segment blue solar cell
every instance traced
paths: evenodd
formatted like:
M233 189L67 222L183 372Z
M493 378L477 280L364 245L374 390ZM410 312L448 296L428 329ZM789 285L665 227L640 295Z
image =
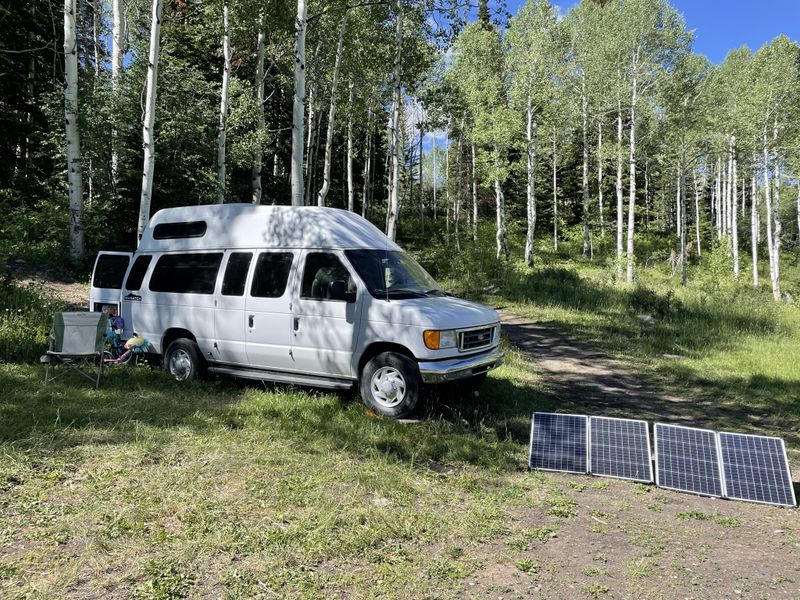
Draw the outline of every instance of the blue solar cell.
M529 452L529 468L537 469L578 473L586 473L588 460L587 427L587 417L582 415L575 415L535 412L532 419L530 447Z
M718 433L726 493L727 498L777 505L796 506L796 501L784 443L780 438L730 433Z
M724 495L716 433L709 430L655 423L656 481L657 485L664 488L712 496L720 496Z
M646 421L593 416L589 418L590 455L590 472L594 475L614 477L649 483L652 482L652 466L648 425Z

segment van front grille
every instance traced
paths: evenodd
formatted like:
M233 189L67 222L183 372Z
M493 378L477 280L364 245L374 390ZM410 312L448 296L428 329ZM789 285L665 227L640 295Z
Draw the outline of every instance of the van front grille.
M465 351L477 349L488 346L492 343L494 330L494 327L486 327L469 331L461 332L459 336L460 340L460 350Z

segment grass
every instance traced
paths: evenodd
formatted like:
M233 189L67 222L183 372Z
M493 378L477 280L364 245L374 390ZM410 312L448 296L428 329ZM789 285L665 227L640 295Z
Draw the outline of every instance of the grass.
M444 398L427 408L427 418L412 426L370 417L361 405L337 396L280 388L267 390L223 381L183 385L147 368L118 368L95 390L75 380L43 387L38 366L0 365L0 379L4 394L0 406L0 546L10 548L0 554L0 595L116 595L125 589L142 598L172 598L202 595L238 597L266 594L294 597L427 595L455 589L482 564L475 547L510 532L512 510L564 501L547 478L520 477L524 463L524 441L518 438L523 416L537 403L537 391L532 385L490 411L485 403ZM523 367L514 359L487 383L487 396L496 400L506 387L509 373ZM544 539L553 529L532 531L531 539Z

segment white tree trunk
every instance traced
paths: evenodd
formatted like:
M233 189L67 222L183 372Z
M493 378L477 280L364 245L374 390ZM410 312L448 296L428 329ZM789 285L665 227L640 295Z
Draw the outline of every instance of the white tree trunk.
M553 131L553 147L552 170L553 207L553 241L554 251L558 251L558 205L557 182L557 147L556 130L554 126Z
M348 114L347 135L347 176L348 198L348 210L352 212L355 210L355 187L353 170L353 94L354 84L351 77L348 87L348 106L349 110Z
M675 223L675 230L676 234L680 239L681 233L681 213L682 209L681 204L681 180L682 174L679 166L679 168L676 183L675 212L676 216Z
M231 65L230 58L230 42L228 20L228 3L224 2L223 7L223 35L222 40L224 61L220 105L219 125L217 147L217 164L218 168L217 185L217 204L224 204L226 181L226 143L230 74Z
M780 218L780 204L781 200L780 193L781 180L780 169L780 157L776 151L774 156L773 167L774 171L773 182L775 187L772 210L773 226L773 249L774 265L772 276L772 285L774 300L781 301L780 274L780 258L781 242L782 224Z
M686 196L684 170L685 159L682 156L678 185L679 192L680 222L679 228L680 246L681 251L680 256L681 278L681 284L685 286L687 282L687 228L686 205Z
M370 175L372 156L372 138L371 131L372 112L368 108L367 119L366 134L364 143L365 153L363 179L362 206L361 215L366 218L367 212L370 179Z
M314 170L314 164L316 156L316 147L318 139L318 132L319 118L316 113L318 80L315 75L309 91L307 105L308 118L307 139L306 143L305 178L304 201L307 205L311 203L311 188ZM317 53L315 50L314 57L314 61L316 62ZM316 49L319 50L319 44Z
M305 72L306 68L305 39L307 25L306 12L306 0L297 0L297 12L295 21L294 76L294 87L293 110L291 172L291 197L293 206L302 206L304 202L303 155L305 104L306 95Z
M423 162L424 152L423 148L424 132L422 121L420 121L419 146L419 205L420 231L423 238L424 238L425 227L424 214L424 200L423 177Z
M437 189L438 185L437 178L437 138L435 129L432 133L433 137L432 158L432 169L433 173L432 178L432 188L433 218L435 222L437 218Z
M399 195L402 145L402 141L399 129L400 125L401 95L401 55L403 37L402 33L403 17L402 7L398 1L397 8L395 42L395 54L393 72L393 92L390 147L392 166L389 202L387 220L387 236L394 241L396 237L399 206Z
M636 107L638 99L637 94L637 80L634 76L632 83L631 117L630 134L629 187L628 223L627 238L627 262L626 281L632 284L634 276L634 239L635 217L636 187Z
M157 79L160 43L160 30L162 6L162 0L153 0L147 77L145 103L145 113L143 125L143 141L144 153L142 186L137 229L137 239L140 239L149 220L154 170L155 155L154 136L155 107L157 88Z
M112 88L115 99L118 99L120 91L120 80L123 67L124 58L125 16L122 5L122 0L112 0ZM111 161L112 183L116 191L119 168L119 151L117 147L117 135L116 126L112 130L112 146Z
M262 175L263 145L265 133L264 92L264 53L265 33L264 14L262 10L259 15L259 30L257 35L256 58L255 95L256 102L258 141L253 163L251 177L251 197L252 203L257 205L261 203L262 195ZM277 155L275 153L273 166L277 168Z
M535 178L537 125L533 118L530 95L527 106L527 126L526 130L527 150L527 186L526 190L527 200L527 224L526 241L524 255L525 262L530 267L534 267L534 237L536 222Z
M347 12L345 12L341 22L337 47L334 69L332 77L331 94L326 140L324 166L323 184L318 194L317 201L318 206L325 206L327 195L330 189L333 135L335 127L335 117L337 105L337 94L339 74L343 52L347 19Z
M598 147L597 152L598 174L598 212L601 238L605 238L604 219L603 190L603 171L602 148L602 120L598 118Z
M759 204L758 200L757 179L754 165L754 171L751 177L751 247L752 265L753 287L758 290L759 284L758 259L759 224L758 220ZM756 165L755 159L753 164Z
M495 167L496 172L494 182L496 198L496 225L497 229L496 238L496 257L499 261L501 256L507 260L509 256L506 225L505 222L505 203L504 196L499 176L499 167ZM499 153L499 149L495 149L495 153Z
M702 256L701 243L700 216L700 190L698 186L696 171L693 170L694 207L694 217L696 238L697 252L698 257Z
M477 244L478 238L478 228L477 224L478 218L478 192L477 169L477 155L475 142L471 143L471 166L472 200L472 208L473 212L472 221L472 232L473 242Z
M462 178L463 139L465 119L462 117L459 135L456 160L457 164L457 176L456 193L454 203L453 215L454 221L454 237L456 250L460 252L460 233L459 231L460 225L462 194Z
M731 150L731 205L730 209L731 225L731 241L733 261L733 272L734 276L738 281L740 274L739 248L738 233L738 195L737 184L738 180L736 154L736 140L733 135L730 142Z
M585 80L583 84L582 107L582 210L583 232L583 248L582 253L584 257L590 255L591 251L590 242L589 213L589 154L587 134L588 122L588 97L585 90Z
M617 153L616 176L617 224L616 247L617 279L621 282L623 275L623 246L624 224L624 205L623 182L623 158L622 154L623 134L623 128L621 102L619 102L618 107L617 130Z
M450 233L450 205L449 172L449 152L450 146L449 139L449 135L451 123L451 117L448 118L447 128L445 138L445 197L446 219L446 238L449 239Z
M82 183L80 137L78 122L78 50L76 34L76 0L64 0L64 46L65 68L65 92L64 96L65 116L67 169L69 196L69 219L70 259L81 260L84 254L84 241L83 190Z

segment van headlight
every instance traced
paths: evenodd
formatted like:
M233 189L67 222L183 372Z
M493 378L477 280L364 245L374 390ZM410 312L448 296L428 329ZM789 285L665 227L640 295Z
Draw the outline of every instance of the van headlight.
M425 345L428 349L435 350L458 347L457 334L455 330L425 330L423 333L423 338Z

